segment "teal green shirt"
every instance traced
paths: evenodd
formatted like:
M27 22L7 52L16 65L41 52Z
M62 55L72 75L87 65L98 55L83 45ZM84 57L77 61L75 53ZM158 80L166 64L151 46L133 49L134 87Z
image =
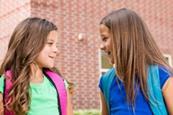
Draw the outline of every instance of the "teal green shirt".
M59 115L58 104L57 97L57 93L55 88L51 82L49 81L47 77L44 77L44 79L42 83L34 84L35 83L30 83L31 100L30 110L29 110L27 115ZM4 82L4 77L0 77L0 92L4 93L3 92ZM65 82L66 88L67 86L66 82Z

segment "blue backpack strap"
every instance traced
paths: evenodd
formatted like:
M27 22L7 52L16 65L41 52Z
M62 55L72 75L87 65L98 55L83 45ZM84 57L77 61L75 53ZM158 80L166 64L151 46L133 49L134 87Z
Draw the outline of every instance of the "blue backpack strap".
M150 65L148 69L148 79L147 83L148 87L149 94L148 92L149 98L149 103L151 108L154 115L166 115L168 114L167 111L164 101L162 93L162 90L160 86L160 82L159 71L158 65Z
M115 76L115 68L112 68L102 76L102 81L103 95L104 95L107 106L108 111L109 115L110 115L110 111L109 100L110 88L113 80Z

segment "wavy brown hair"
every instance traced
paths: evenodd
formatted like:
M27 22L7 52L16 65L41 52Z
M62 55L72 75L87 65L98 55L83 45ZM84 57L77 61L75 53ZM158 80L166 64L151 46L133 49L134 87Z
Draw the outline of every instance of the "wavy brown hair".
M12 100L9 102L5 103L5 107L15 112L15 114L20 115L26 114L29 109L30 101L31 100L29 92L29 87L31 71L30 65L31 65L39 54L42 49L47 41L47 37L50 32L54 30L57 30L57 28L53 23L46 20L47 19L43 19L36 17L32 17L26 19L19 24L18 24L13 33L9 42L8 49L7 53L1 66L0 72L1 74L8 70L11 70L13 75L12 80L13 86L10 91L8 95Z
M147 87L147 70L149 65L156 64L164 66L168 68L169 70L169 66L164 59L164 58L161 52L155 42L145 23L142 20L134 11L124 8L120 9L112 12L103 18L100 23L108 27L111 34L112 44L112 51L115 64L116 68L116 72L118 77L123 80L124 83L127 96L127 100L133 104L134 104L135 98L135 84L138 82L142 91L142 92L147 100L148 100Z

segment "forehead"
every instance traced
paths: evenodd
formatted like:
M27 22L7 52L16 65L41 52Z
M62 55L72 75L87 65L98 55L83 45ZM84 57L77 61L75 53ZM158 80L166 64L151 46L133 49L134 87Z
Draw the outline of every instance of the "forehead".
M102 35L106 35L110 34L110 31L108 27L102 24L100 26L100 34Z
M52 31L48 34L47 40L49 40L54 41L58 39L58 31L54 30Z

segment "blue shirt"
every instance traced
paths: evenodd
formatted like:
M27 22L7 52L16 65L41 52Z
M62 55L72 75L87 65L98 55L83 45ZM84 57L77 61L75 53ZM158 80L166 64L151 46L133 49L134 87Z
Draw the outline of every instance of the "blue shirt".
M117 77L115 75L115 77L111 85L110 92L110 103L109 101L110 105L110 114L113 115L152 115L152 112L148 102L147 101L144 96L139 86L136 90L136 95L135 102L134 106L132 106L127 102L125 89L124 85L121 80ZM163 67L159 66L159 70L160 86L162 88L164 84L169 77L169 71ZM99 86L102 92L103 92L102 85L102 76L99 83Z

